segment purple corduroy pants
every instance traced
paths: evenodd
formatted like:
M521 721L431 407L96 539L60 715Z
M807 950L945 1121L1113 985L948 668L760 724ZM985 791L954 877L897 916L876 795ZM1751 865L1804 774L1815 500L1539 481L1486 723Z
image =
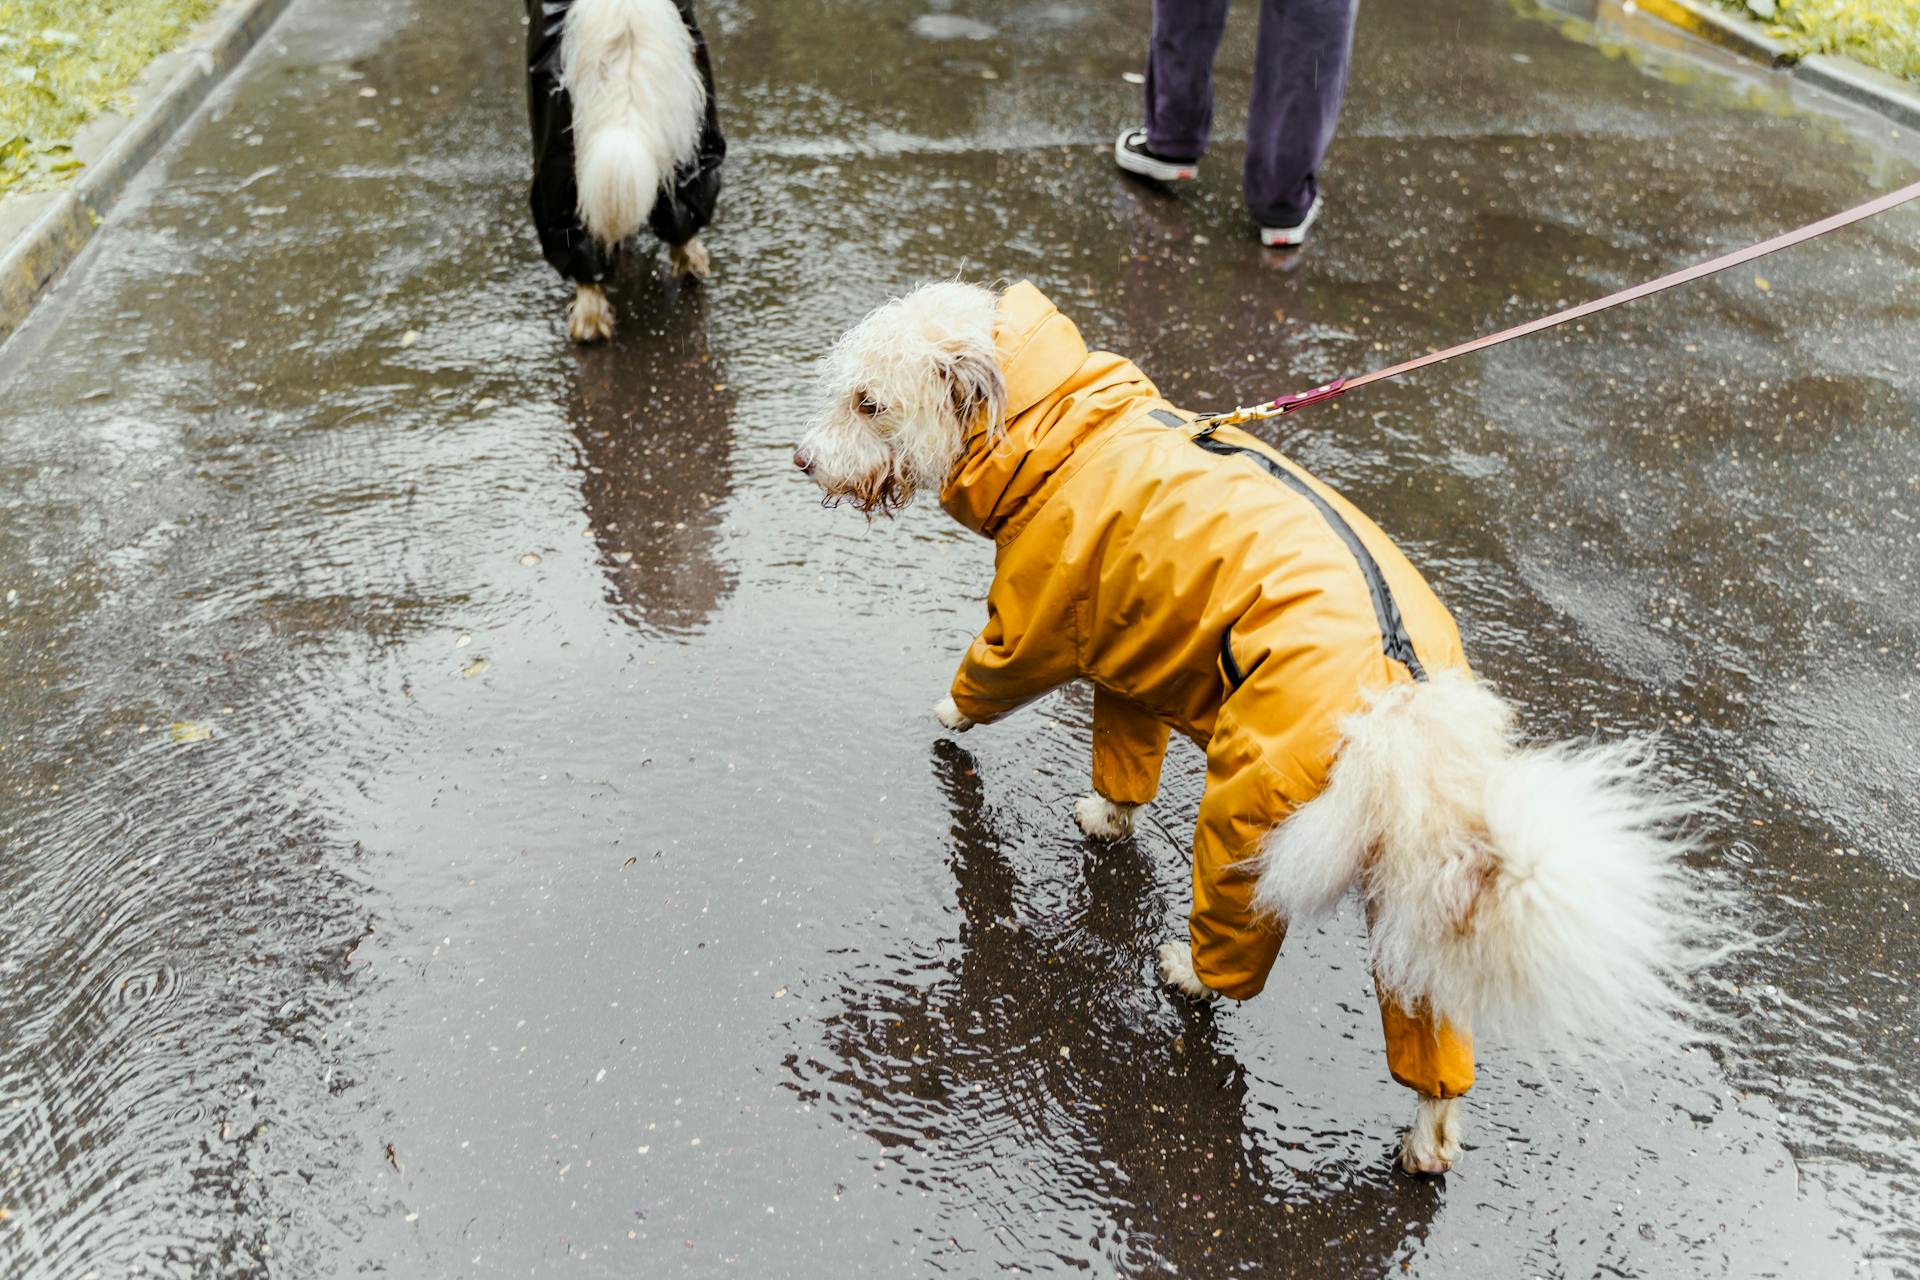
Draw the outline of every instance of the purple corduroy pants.
M1243 182L1248 209L1263 226L1294 226L1306 213L1318 193L1316 173L1333 136L1345 93L1358 0L1261 0ZM1146 143L1154 153L1170 159L1196 159L1207 151L1213 116L1213 61L1223 36L1229 0L1154 0L1152 33L1145 84Z

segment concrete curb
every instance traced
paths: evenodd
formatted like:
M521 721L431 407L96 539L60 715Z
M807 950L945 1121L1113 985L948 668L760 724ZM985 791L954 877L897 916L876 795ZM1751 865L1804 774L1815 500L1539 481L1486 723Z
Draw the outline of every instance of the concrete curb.
M1769 34L1759 22L1700 0L1628 0L1626 8L1662 21L1744 57L1788 70L1797 79L1881 114L1899 124L1920 130L1920 87L1849 58L1825 54L1797 55L1789 44Z
M1891 75L1848 58L1815 53L1801 59L1794 69L1796 77L1836 95L1878 111L1895 121L1915 129L1920 129L1920 90Z
M77 256L134 179L256 43L293 0L226 0L188 44L159 58L136 85L137 104L132 117L109 127L105 140L91 124L82 135L95 134L80 151L101 147L74 184L58 192L8 198L0 208L19 229L0 253L0 345L13 334Z

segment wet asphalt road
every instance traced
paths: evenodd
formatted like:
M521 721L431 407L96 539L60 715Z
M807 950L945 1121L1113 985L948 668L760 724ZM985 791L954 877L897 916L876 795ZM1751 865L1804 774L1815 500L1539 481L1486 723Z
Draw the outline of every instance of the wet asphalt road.
M527 221L517 5L302 0L0 364L0 1275L996 1275L1847 1276L1920 1274L1916 706L1920 682L1920 210L1910 209L1713 283L1361 394L1282 424L1271 436L1374 514L1437 580L1481 669L1521 699L1537 732L1665 730L1677 772L1725 797L1706 868L1744 890L1762 945L1707 979L1713 1005L1738 1019L1723 1051L1577 1068L1484 1046L1464 1162L1442 1183L1395 1176L1388 1155L1412 1098L1386 1078L1356 917L1292 941L1267 995L1244 1007L1196 1012L1148 985L1151 946L1180 932L1199 753L1180 746L1142 836L1114 852L1081 841L1067 810L1086 773L1084 690L951 742L927 714L980 615L991 551L929 508L878 525L820 508L789 465L813 355L885 293L938 274L1032 279L1194 408L1297 388L1522 319L1814 218L1914 177L1913 140L1698 61L1652 53L1523 5L1368 0L1322 234L1302 257L1265 256L1241 216L1231 140L1178 199L1120 180L1101 153L1135 105L1144 5L1082 0L928 11L903 3L707 3L733 153L707 288L677 290L643 254L618 288L619 340L583 353L562 338L563 285L539 262ZM1245 103L1250 5L1222 54L1223 125Z

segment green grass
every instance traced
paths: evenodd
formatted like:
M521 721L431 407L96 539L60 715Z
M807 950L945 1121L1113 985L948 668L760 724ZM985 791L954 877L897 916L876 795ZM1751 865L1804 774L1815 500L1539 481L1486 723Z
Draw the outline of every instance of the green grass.
M70 143L82 124L102 111L124 104L127 87L154 57L180 43L195 24L215 7L217 0L0 0L0 191L49 189L71 177L80 167Z
M1920 0L1716 0L1723 7L1764 20L1770 33L1786 41L1798 54L1823 53L1845 55L1920 85Z

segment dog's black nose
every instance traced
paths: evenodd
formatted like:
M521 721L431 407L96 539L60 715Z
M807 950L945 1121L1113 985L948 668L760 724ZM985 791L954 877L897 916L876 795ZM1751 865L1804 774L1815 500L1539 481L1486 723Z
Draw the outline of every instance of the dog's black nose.
M793 457L794 465L804 473L810 475L814 468L814 461L812 457L804 448L795 450Z

